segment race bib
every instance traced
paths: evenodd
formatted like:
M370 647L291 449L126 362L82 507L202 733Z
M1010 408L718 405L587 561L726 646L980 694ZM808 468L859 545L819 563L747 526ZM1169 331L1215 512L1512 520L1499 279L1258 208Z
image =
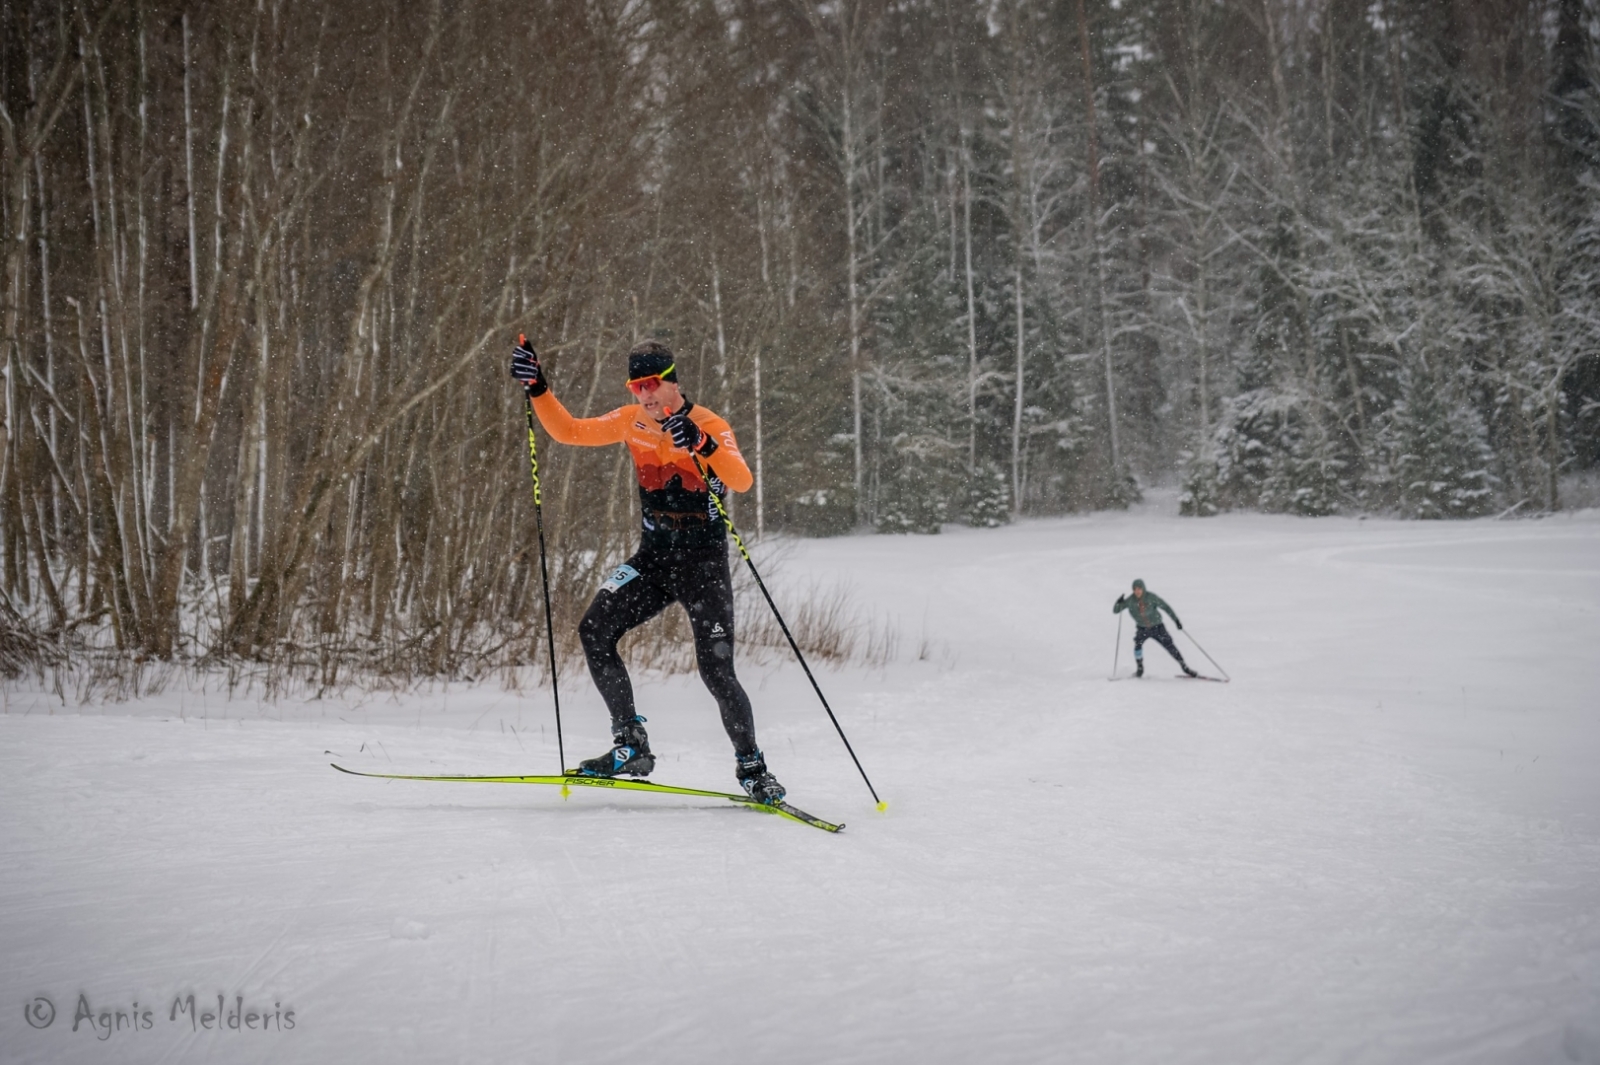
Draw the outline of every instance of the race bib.
M639 576L638 571L629 565L625 564L619 566L601 586L601 591L616 591L625 584Z

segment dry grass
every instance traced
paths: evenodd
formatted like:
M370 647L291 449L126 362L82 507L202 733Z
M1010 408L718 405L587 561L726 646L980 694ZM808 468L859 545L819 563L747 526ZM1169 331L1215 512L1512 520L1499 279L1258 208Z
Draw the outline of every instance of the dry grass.
M382 635L316 632L306 624L250 657L229 653L218 637L226 588L215 585L186 599L184 630L194 634L185 652L163 660L117 650L104 628L86 626L63 639L49 638L10 607L0 610L0 674L12 682L29 675L66 705L116 702L157 694L173 684L221 686L234 698L334 698L360 691L407 691L442 682L474 682L496 675L511 690L549 674L542 608L530 619L486 621L474 613L442 619L395 618ZM765 551L764 578L797 644L812 667L884 667L898 656L900 640L896 624L859 604L844 583L783 580L784 549L774 544ZM670 675L695 671L693 644L686 613L676 604L625 638L623 652L632 669ZM560 568L553 583L558 667L564 676L582 677L586 669L575 628L599 581L590 574L609 570L597 557ZM746 567L736 562L735 587L739 660L747 664L786 661L794 656L788 640Z
M848 665L882 667L895 659L900 638L893 621L879 618L856 602L849 588L841 583L772 586L768 586L794 640L811 665L838 668ZM631 668L674 674L692 672L696 669L692 637L686 613L676 605L628 636L622 651ZM764 663L791 659L794 653L773 612L746 570L743 579L735 579L738 656L745 663Z
M29 672L41 672L60 660L61 652L56 642L26 619L7 603L0 599L0 678L15 680Z

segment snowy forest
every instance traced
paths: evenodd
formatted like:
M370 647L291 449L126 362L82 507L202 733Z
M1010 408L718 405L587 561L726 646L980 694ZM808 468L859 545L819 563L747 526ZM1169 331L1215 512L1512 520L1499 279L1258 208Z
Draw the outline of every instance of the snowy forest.
M623 404L626 348L654 336L674 348L687 395L729 417L758 479L732 512L747 533L919 532L1130 504L1150 485L1180 486L1183 512L1201 518L1226 510L1444 518L1551 512L1600 460L1600 17L1593 0L549 0L370 3L2 0L0 14L5 256L0 571L9 665L79 638L131 655L346 662L447 674L494 661L539 662L543 624L523 396L505 372L511 342L526 332L568 408L591 416ZM557 449L541 434L538 451L560 642L568 638L597 577L634 542L637 518L625 452Z

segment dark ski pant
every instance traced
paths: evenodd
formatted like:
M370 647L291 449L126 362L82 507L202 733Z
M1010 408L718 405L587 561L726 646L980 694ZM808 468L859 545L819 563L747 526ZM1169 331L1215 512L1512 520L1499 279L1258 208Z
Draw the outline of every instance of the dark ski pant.
M641 548L612 574L597 593L580 624L579 631L591 674L610 712L614 730L618 730L636 715L631 681L616 646L624 634L660 614L672 602L683 604L692 628L699 674L717 703L725 729L738 755L750 755L756 751L752 706L734 671L734 611L731 578L726 541L707 547L668 549Z
M1162 622L1150 627L1136 626L1134 638L1134 654L1136 661L1142 663L1144 642L1148 639L1153 639L1163 646L1181 666L1185 664L1183 657L1176 647L1172 637Z

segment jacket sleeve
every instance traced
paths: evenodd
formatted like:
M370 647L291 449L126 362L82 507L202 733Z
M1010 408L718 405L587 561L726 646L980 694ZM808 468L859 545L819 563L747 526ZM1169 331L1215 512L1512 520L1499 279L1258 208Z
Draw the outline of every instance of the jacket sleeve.
M717 443L717 449L707 458L701 461L731 490L737 492L747 491L753 486L754 478L743 458L731 428L724 419L697 406L691 410L691 418Z
M619 408L596 418L574 418L551 392L547 392L533 399L534 408L542 425L552 438L561 443L584 446L600 446L622 442L625 438L627 408Z

